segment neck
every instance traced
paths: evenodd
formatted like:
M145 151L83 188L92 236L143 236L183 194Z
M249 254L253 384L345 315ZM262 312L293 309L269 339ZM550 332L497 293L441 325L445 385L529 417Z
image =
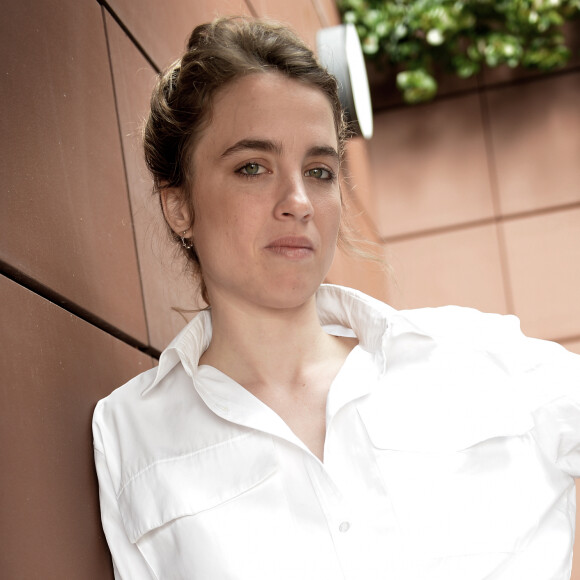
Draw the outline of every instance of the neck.
M340 339L327 334L321 327L316 310L315 297L293 309L267 309L247 307L241 308L230 303L226 306L220 304L212 308L212 341L199 363L212 365L246 387L263 384L299 384L305 375L343 349Z

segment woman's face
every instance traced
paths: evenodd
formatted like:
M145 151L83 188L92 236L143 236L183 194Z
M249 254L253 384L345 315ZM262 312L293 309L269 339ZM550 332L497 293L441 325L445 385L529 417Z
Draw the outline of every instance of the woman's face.
M216 308L225 301L231 305L244 303L269 308L293 308L310 300L330 267L336 246L341 210L338 176L339 167L337 138L331 106L325 95L317 89L274 73L262 73L241 78L219 92L214 101L212 119L196 146L193 155L193 188L195 220L191 231L212 306Z

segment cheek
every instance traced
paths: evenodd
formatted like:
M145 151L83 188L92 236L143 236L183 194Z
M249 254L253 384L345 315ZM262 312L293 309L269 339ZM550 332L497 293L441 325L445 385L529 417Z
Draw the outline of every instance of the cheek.
M342 211L342 204L340 199L338 196L322 201L318 208L319 222L319 227L329 234L338 232L340 226Z
M242 250L247 249L247 245L254 239L260 219L259 212L249 204L239 203L233 203L227 200L221 202L208 207L201 208L205 211L198 210L193 232L196 243L200 245L200 249L202 253L209 256L226 252L230 255L239 254Z

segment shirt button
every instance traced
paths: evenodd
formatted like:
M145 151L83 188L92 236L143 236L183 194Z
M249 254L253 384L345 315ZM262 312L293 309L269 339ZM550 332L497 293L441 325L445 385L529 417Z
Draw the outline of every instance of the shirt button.
M344 521L340 523L339 527L339 531L342 533L343 533L347 532L350 528L350 523L346 521Z

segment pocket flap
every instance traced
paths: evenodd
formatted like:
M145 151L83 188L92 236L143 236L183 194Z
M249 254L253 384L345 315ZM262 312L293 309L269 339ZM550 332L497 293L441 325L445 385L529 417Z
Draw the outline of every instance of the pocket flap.
M473 396L472 398L442 400L435 404L431 404L424 401L401 400L397 397L381 397L381 401L370 398L358 404L358 411L373 446L378 449L417 452L461 451L491 438L522 435L534 427L532 415L507 397L496 398L490 393L489 398Z
M129 540L134 543L146 533L175 519L204 511L237 497L262 482L276 471L277 465L272 441L261 433L249 432L240 436L194 452L156 461L132 478L121 491L118 498L119 506Z

